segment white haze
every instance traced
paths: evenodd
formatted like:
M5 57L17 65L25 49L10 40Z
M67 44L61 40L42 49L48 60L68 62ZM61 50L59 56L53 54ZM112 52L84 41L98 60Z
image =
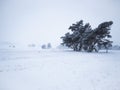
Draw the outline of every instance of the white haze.
M120 24L120 15L119 11L120 1L118 0L0 0L0 42L9 42L23 44L35 43L39 44L51 42L54 45L59 45L61 42L60 37L64 35L68 31L68 27L73 23L82 19L83 19L85 23L89 22L92 26L92 28L96 28L98 24L102 22L112 20L114 23L112 27L111 33L113 37L112 39L115 43L119 44Z

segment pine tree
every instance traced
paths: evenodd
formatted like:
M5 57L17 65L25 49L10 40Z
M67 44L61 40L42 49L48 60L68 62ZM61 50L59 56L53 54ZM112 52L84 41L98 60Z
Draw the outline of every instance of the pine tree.
M48 49L52 48L52 47L51 43L48 43L47 46Z
M64 35L66 36L61 37L63 41L62 45L64 45L71 48L75 51L79 51L83 50L88 52L92 52L94 49L97 53L98 51L98 50L104 47L106 50L107 51L109 47L113 46L112 45L112 41L111 41L105 38L111 38L112 36L110 34L110 27L113 23L112 21L106 22L104 22L99 25L98 26L98 27L92 30L91 25L88 23L87 22L84 26L83 21L84 20L81 20L75 24L71 24L73 25L69 27L69 31L70 29L72 33L70 34L69 32Z

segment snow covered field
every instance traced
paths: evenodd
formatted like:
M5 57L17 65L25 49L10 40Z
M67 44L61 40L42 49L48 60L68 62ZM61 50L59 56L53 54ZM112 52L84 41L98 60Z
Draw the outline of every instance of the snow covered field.
M109 53L99 52L101 53L94 53L78 52L74 52L70 50L54 50L26 51L16 51L8 50L10 51L5 50L1 50L0 53L0 90L120 90L120 51L109 51Z

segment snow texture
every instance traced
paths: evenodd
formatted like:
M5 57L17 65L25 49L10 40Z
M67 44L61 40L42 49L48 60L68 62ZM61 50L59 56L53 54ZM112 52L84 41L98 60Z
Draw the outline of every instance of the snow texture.
M78 52L74 52L71 50L59 50L53 49L55 50L50 50L30 51L25 51L1 50L0 53L0 90L120 90L120 51L114 51L112 50L108 52L110 53L105 53L105 51L101 51L100 53L94 53Z

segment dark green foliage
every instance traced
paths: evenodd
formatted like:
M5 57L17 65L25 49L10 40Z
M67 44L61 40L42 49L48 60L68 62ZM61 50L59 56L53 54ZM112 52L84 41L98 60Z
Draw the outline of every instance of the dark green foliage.
M71 24L73 25L69 27L69 30L73 31L71 32L73 33L69 33L69 32L64 35L66 36L61 37L63 41L62 45L64 45L71 48L76 51L80 51L83 50L88 52L92 52L93 50L97 52L98 52L99 49L103 49L103 48L107 50L108 50L108 48L112 46L112 41L110 41L106 38L111 38L112 36L110 34L110 27L113 23L112 21L106 22L104 22L99 25L98 26L97 28L93 29L92 29L90 24L88 23L87 22L84 26L83 21L84 20L81 20L75 24Z

